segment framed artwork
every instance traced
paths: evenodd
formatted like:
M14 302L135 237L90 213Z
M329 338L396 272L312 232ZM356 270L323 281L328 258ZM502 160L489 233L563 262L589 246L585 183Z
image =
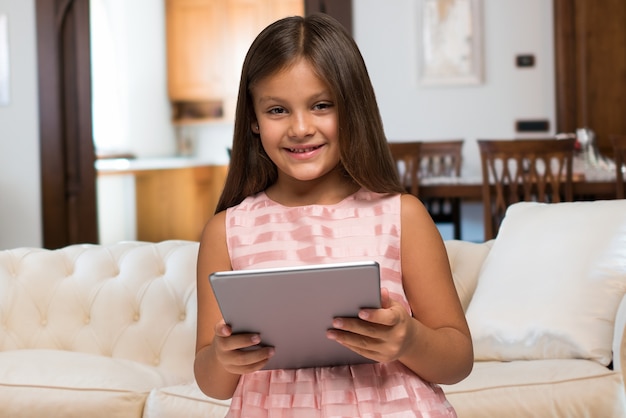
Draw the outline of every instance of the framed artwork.
M6 14L0 14L0 106L7 106L9 103L9 55L8 30L8 19Z
M483 70L481 0L420 0L421 6L421 15L420 58L420 83L424 85L450 85L479 84L483 82Z

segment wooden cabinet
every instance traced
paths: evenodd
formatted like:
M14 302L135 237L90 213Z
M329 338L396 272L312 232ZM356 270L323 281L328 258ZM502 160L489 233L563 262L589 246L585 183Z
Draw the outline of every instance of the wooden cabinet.
M270 23L285 16L304 14L304 0L166 0L167 63L168 73L168 92L174 107L174 121L222 117L232 119L234 112L242 63L249 46L259 32Z
M137 239L143 241L157 242L162 240L175 239L198 241L205 224L213 214L223 187L227 171L227 166L199 166L195 167L137 171L135 177Z
M224 95L224 79L226 75L217 64L217 58L224 55L224 43L221 17L224 5L222 1L196 0L166 0L167 65L168 75L168 93L172 101L196 101L218 99Z

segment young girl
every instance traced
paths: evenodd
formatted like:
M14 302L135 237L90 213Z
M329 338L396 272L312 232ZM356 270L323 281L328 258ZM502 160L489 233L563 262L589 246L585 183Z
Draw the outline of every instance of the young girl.
M284 18L267 27L251 45L243 66L238 99L231 164L225 186L215 216L205 225L198 258L198 319L195 376L202 391L213 398L232 399L229 417L319 417L400 416L449 417L456 416L437 383L452 384L468 376L474 361L470 335L453 283L444 244L427 211L414 196L405 194L396 173L365 64L354 41L339 23L325 15ZM371 364L292 370L260 370L279 347L243 350L260 342L259 334L233 334L222 318L207 278L211 272L218 271L375 259L381 266L381 309L363 309L357 318L337 318L326 337L378 363Z

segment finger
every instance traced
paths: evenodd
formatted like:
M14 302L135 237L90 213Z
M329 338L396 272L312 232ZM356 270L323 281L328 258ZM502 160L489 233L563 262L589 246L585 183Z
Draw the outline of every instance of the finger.
M259 334L252 334L229 334L223 337L217 336L215 340L217 344L221 351L250 350L255 346L261 343L261 339Z
M358 315L359 319L372 323L384 326L391 327L401 321L401 318L405 308L398 302L390 298L388 302L388 307L379 309L362 309Z
M261 347L260 349L247 351L237 350L230 353L228 363L223 366L232 373L241 374L249 373L262 369L275 353L274 347Z
M229 347L231 350L252 351L257 351L260 347L261 339L259 334L237 334L229 337Z
M264 363L268 361L275 353L275 347L265 347L257 346L251 349L245 349L235 350L233 353L232 363L241 366L254 366L255 364Z
M368 321L373 321L370 317L372 314L381 309L387 309L392 307L394 302L390 296L388 289L382 286L380 294L381 298L381 308L379 309L373 309L369 308L365 309L361 309L358 315L360 319Z
M384 330L380 329L380 325L373 322L363 321L357 318L335 318L333 321L333 326L335 330L354 335L357 337L380 338L383 334Z
M333 340L351 350L365 357L379 361L380 355L380 349L384 344L384 342L378 339L372 338L362 335L355 334L338 330L327 330L327 338Z
M326 333L328 338L335 341L345 347L365 357L378 362L388 362L398 358L397 350L390 346L388 341L384 339L368 337L338 330L330 330Z
M389 291L387 288L383 287L381 289L381 308L385 309L391 307L392 300L390 296Z

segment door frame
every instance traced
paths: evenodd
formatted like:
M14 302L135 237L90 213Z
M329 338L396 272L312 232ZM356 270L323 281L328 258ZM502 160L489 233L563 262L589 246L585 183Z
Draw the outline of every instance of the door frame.
M43 247L52 249L78 243L98 243L98 224L97 217L95 155L92 132L91 80L89 22L89 0L36 0L37 43L40 123L40 152L43 238Z

